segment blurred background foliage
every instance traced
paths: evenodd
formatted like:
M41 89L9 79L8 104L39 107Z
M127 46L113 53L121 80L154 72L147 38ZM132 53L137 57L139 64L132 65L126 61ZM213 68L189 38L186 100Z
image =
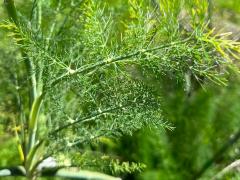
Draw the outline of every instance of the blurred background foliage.
M163 117L175 127L173 131L163 130L146 129L140 130L132 135L125 136L117 140L105 138L100 140L100 144L92 144L85 148L107 152L116 156L120 159L136 163L141 162L141 166L144 170L140 173L128 173L124 172L123 177L126 179L155 180L166 179L178 180L195 179L210 179L220 172L224 168L236 160L240 158L240 140L236 139L233 144L231 140L240 130L240 76L233 72L229 74L227 86L220 86L209 83L204 84L204 89L192 82L190 89L186 90L186 84L183 82L176 83L177 79L169 79L167 75L160 78L152 80L151 87L154 87L156 95L162 98L162 109ZM240 39L240 0L212 0L212 19L213 25L219 30L233 32L232 38L239 41ZM11 126L11 112L15 111L13 106L7 107L5 103L3 107L7 108L8 114L4 114L5 110L0 109L0 166L15 165L18 160L17 150L13 143L14 139L4 133L12 134ZM120 20L135 19L134 14L129 13L129 5L127 0L102 0L102 6L109 4L109 8L107 8L105 13L111 12L112 16L118 20L115 25L118 30L116 36L120 36L120 32L124 30L124 25ZM5 58L12 59L19 54L15 51L13 46L8 46L10 40L6 36L6 32L1 30L0 33L0 58ZM220 179L240 179L240 166L221 177ZM16 3L19 9L22 14L28 14L31 3L27 3L23 0L17 0ZM11 97L6 96L7 92L12 92L11 88L7 89L1 88L0 95L0 103L11 101ZM100 165L91 169L95 169L105 171L103 167L104 160L110 157L102 157L99 161ZM76 164L81 163L91 164L93 160L88 156L89 163L78 158L74 159ZM0 11L1 20L6 19L6 14L2 5ZM43 24L47 28L51 18L51 12L49 12L49 16ZM63 21L64 13L69 13L66 8L62 16L57 17L59 21ZM1 78L0 82L3 88L8 82ZM51 6L57 6L57 0L50 0ZM115 172L122 174L121 167L115 167ZM75 23L73 18L68 24L66 28L71 28L71 23ZM171 10L171 14L174 10L178 11L177 6L178 1L176 0L176 6ZM9 69L8 64L4 64L6 72ZM2 77L7 73L0 71L0 77ZM226 144L226 148L223 151L219 152ZM174 31L174 27L167 32ZM6 124L10 125L6 130Z

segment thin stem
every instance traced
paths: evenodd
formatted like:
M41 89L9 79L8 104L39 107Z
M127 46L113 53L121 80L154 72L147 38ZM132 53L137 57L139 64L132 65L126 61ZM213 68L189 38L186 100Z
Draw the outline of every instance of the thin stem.
M58 30L56 34L58 35L61 34L61 33L65 27L66 24L70 16L74 13L75 9L81 6L81 4L86 0L83 0L79 2L73 6L71 6L71 10L66 14L63 21Z
M18 107L18 111L20 112L18 117L19 121L16 123L20 124L20 129L21 133L20 136L22 141L24 141L25 137L25 132L24 125L26 121L24 113L24 106L22 101L23 101L21 96L19 84L19 79L18 74L16 71L14 74L15 83L16 95L16 96ZM23 142L21 142L22 150L23 150L23 154L24 154L22 159L23 159L24 162L25 156L25 143Z
M72 126L78 123L84 123L94 120L95 118L110 112L118 109L123 108L122 106L120 107L116 107L107 109L98 113L95 113L84 118L75 120L75 121L62 126L58 128L49 134L53 134L52 135L64 129L70 127L68 126Z
M16 9L14 4L14 0L4 0L4 4L8 13L10 19L16 24L20 23L18 21L18 19Z
M78 144L83 144L91 140L87 139L83 139L85 140L77 140L72 143L66 147L63 147L63 146L55 151L57 152L61 152L65 149L67 148L71 148L80 145ZM90 139L93 140L101 137L104 136L108 135L108 133L104 133L106 132L102 133L93 137L93 138ZM52 153L48 154L50 155L54 154Z
M24 49L22 47L21 50L22 56L25 62L26 70L27 68L27 73L30 85L29 92L30 90L30 108L32 103L36 97L37 92L36 89L37 84L36 83L36 79L34 69L35 69L33 64L28 57L28 56ZM19 22L16 9L15 7L14 0L5 0L4 3L5 6L8 13L9 19L13 21L17 27L19 26ZM19 42L18 42L21 46L25 42L21 41Z
M28 88L29 94L29 106L31 109L34 105L35 100L37 96L37 84L36 80L34 64L32 62L29 58L24 48L21 48L21 53L24 60L27 73L27 79L29 79L29 90ZM16 10L14 3L14 0L5 0L4 2L6 9L8 13L9 19L13 21L18 28L19 26L19 22ZM30 143L30 147L32 146L33 138L32 134L34 135L35 129L33 129L33 132L29 134L31 134ZM23 45L24 43L24 41L18 41L19 45ZM21 157L22 155L22 147L19 146L19 150L21 153ZM25 134L22 141L25 143L26 143ZM26 156L29 150L26 150L24 156ZM31 113L29 121L31 122ZM24 145L24 147L27 147L29 145ZM22 109L21 111L23 111Z
M33 103L30 114L29 118L29 122L28 126L29 130L29 149L28 153L35 144L36 140L37 129L38 121L38 116L41 106L43 99L44 94L42 94L38 97L37 97Z
M68 148L72 147L71 148L80 144L84 144L85 143L90 142L97 139L98 138L105 136L105 137L114 134L111 132L116 131L120 130L119 129L120 128L117 128L113 129L107 130L107 132L104 132L97 135L88 139L78 140L75 141L68 146ZM59 150L57 151L59 152L63 151L63 150L67 147L63 147Z
M75 70L72 70L64 74L52 81L52 82L49 88L52 87L53 87L62 81L68 78L82 73L89 72L90 70L94 70L95 68L104 66L110 64L124 61L125 60L131 58L135 56L149 52L155 51L161 49L167 48L173 46L177 44L184 43L190 40L189 38L182 41L174 42L156 47L147 49L142 49L132 53L126 54L128 55L119 56L115 58L110 58L101 60L98 62L93 64L89 64Z
M36 7L37 3L38 0L34 0L32 4L32 6L30 16L30 20L31 22L34 16L34 11Z
M42 1L40 0L38 2L37 11L37 15L38 25L38 29L41 29L42 21Z
M25 158L23 149L21 139L20 140L18 132L19 130L21 127L20 128L18 127L17 126L15 120L14 121L14 128L13 129L17 143L17 147L19 155L21 162L24 162Z
M43 71L43 63L42 61L38 61L38 65L39 71L37 79L38 88L37 89L37 93L39 93L39 95L42 91L43 85L42 79ZM42 20L42 0L38 0L37 7L37 28L38 32L41 32Z
M48 50L50 41L51 37L52 38L54 30L55 30L56 22L57 22L56 17L55 17L54 21L51 26L50 29L49 33L47 38L46 45L45 49ZM61 6L61 0L59 0L58 3L58 4L56 11L56 15L59 11Z
M28 75L30 78L30 107L36 98L37 96L37 83L35 73L35 69L34 65L31 60L30 60L25 52L22 53L22 54L25 60L28 73Z
M208 17L209 25L208 23L209 28L212 28L213 24L212 26L212 17L213 11L212 13L213 9L213 4L212 0L208 0Z
M151 0L151 3L154 9L154 12L159 16L161 16L161 9L160 2L158 2L155 0ZM159 17L158 16L158 18L159 18Z

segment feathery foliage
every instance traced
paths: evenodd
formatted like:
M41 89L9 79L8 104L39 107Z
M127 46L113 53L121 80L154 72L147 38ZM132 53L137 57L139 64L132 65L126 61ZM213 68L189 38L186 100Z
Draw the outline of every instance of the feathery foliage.
M234 60L239 59L240 43L226 39L228 34L220 34L209 27L207 10L208 6L207 1L177 1L159 0L159 6L153 5L151 1L135 0L116 1L115 5L94 0L53 0L49 1L39 0L20 2L15 10L14 0L5 0L5 6L10 19L1 22L1 28L8 33L9 39L4 41L6 47L1 54L0 69L0 74L6 74L1 81L2 86L0 113L4 115L1 121L9 119L10 123L1 123L12 129L15 136L20 159L25 167L20 171L29 178L34 179L47 173L38 169L39 165L48 157L85 148L88 144L98 142L103 138L116 138L126 134L130 135L143 127L165 128L172 129L171 125L162 117L161 98L157 93L158 89L150 84L155 80L166 76L170 79L186 84L185 90L190 92L192 78L202 85L206 82L226 85L228 70L240 71ZM128 171L142 169L142 165L123 163L116 161L113 166L116 172ZM61 168L59 172L54 170L52 174L61 175ZM162 82L159 86L165 86ZM26 7L21 9L21 5ZM66 177L70 177L66 172Z

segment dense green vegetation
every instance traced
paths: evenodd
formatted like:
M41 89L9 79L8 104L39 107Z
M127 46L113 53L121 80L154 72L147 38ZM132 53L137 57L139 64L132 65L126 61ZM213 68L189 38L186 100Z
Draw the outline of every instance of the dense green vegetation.
M34 180L42 176L68 179L114 179L118 177L125 179L239 179L240 133L239 72L240 46L240 5L238 0L101 0L15 0L5 0L0 10L0 135L0 175L4 179L8 176L25 176L29 179Z

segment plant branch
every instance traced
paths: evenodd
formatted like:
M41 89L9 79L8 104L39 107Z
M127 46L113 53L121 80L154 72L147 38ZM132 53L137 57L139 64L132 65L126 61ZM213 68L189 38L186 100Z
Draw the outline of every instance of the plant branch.
M72 147L77 146L77 145L86 143L92 141L90 140L94 140L96 139L104 136L108 136L114 134L111 132L116 131L120 130L118 129L120 128L117 128L113 129L107 131L109 132L104 132L97 135L88 139L81 140L77 140L70 144L68 147ZM65 148L63 148L58 151L61 151Z
M78 123L84 123L89 122L100 116L110 112L124 107L121 106L120 107L116 107L107 109L103 111L96 113L93 114L81 119L78 119L73 122L71 122L58 128L52 132L50 134L52 135L64 129L70 127L68 126L72 126Z
M83 66L82 67L75 70L71 70L52 81L49 88L52 87L53 87L62 81L68 78L85 72L89 72L91 70L95 69L95 68L104 66L109 64L121 62L125 60L141 54L154 51L161 49L167 48L178 44L184 43L190 40L190 38L187 38L187 39L180 41L174 42L167 44L166 44L152 48L146 49L137 50L136 52L133 52L126 55L120 56L113 58L103 59L96 63L90 64Z

